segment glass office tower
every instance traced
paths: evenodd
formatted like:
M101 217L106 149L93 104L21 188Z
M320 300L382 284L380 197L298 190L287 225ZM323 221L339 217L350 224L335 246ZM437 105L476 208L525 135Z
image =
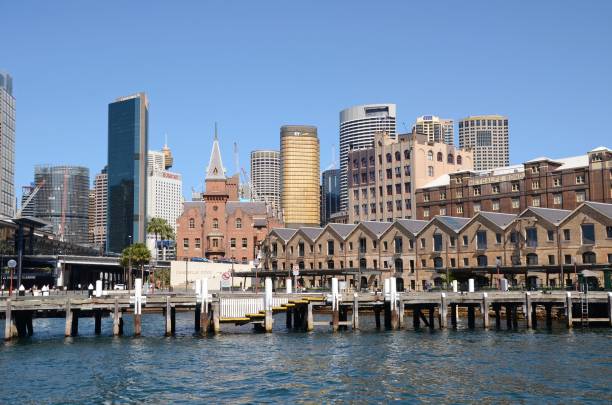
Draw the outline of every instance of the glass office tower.
M329 169L322 172L321 179L321 226L325 226L329 222L331 215L340 211L340 169Z
M15 99L13 95L13 82L12 78L8 73L0 71L0 216L11 217L15 216L15 188L14 184L15 154Z
M147 186L146 165L146 156L148 148L148 101L144 92L121 98L109 104L108 117L108 187L107 252L120 253L124 248L132 243L145 242L146 234L146 191Z

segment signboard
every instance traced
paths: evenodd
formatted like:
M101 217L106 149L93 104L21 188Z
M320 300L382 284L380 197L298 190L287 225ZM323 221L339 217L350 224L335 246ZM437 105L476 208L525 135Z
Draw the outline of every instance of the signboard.
M299 267L296 265L294 265L292 270L293 270L292 272L293 276L299 276Z
M229 272L223 272L221 278L221 288L230 288L231 286L231 273Z

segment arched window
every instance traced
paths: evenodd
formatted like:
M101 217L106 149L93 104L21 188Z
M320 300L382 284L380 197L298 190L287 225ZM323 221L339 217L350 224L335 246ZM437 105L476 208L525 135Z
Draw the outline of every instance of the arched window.
M530 253L526 255L527 265L537 265L538 263L538 257L537 255L533 253Z
M596 262L596 254L593 252L584 252L582 256L583 265L584 264L595 264Z
M189 221L189 228L191 229L195 228L195 222L194 218L190 218Z
M447 163L452 164L454 164L454 155L452 154L448 154L447 157Z
M428 151L427 158L427 159L431 161L432 159L433 161L433 151Z
M396 161L400 161L401 159L401 155L399 151L396 151L395 154L395 159Z
M486 255L479 255L477 258L477 263L478 267L487 267L488 265L488 259Z
M399 258L398 257L395 261L395 271L396 273L400 273L403 272L403 260Z
M461 165L462 163L462 159L461 155L458 155L456 159L456 163L457 165Z
M367 266L367 262L365 258L361 258L359 261L359 266L360 270L365 270Z
M241 218L237 218L236 221L236 227L237 229L241 229L242 227L242 222Z
M219 227L219 222L217 218L213 218L213 220L212 225L214 229L218 229Z
M391 153L387 153L386 156L386 161L390 163L391 161L392 163L392 157Z
M404 149L404 159L408 160L409 158L410 160L410 152L407 148L405 151Z
M433 166L428 166L428 176L433 177L434 175L434 170Z
M327 263L328 270L329 269L334 269L334 262L333 260L329 260Z
M437 161L439 162L443 162L443 154L440 152L438 152L437 155Z

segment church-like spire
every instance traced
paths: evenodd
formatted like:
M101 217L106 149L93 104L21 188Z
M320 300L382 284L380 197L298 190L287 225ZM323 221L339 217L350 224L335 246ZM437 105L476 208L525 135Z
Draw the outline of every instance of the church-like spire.
M209 164L207 168L207 172L205 180L226 180L225 171L223 167L221 155L219 145L217 131L217 125L215 122L215 134Z

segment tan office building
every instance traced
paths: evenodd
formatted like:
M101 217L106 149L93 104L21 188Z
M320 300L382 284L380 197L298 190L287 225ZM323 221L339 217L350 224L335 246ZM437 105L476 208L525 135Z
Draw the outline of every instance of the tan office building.
M281 205L284 222L287 227L309 226L320 226L320 188L319 183L320 163L320 147L317 135L317 128L313 126L288 125L281 127L280 139Z

